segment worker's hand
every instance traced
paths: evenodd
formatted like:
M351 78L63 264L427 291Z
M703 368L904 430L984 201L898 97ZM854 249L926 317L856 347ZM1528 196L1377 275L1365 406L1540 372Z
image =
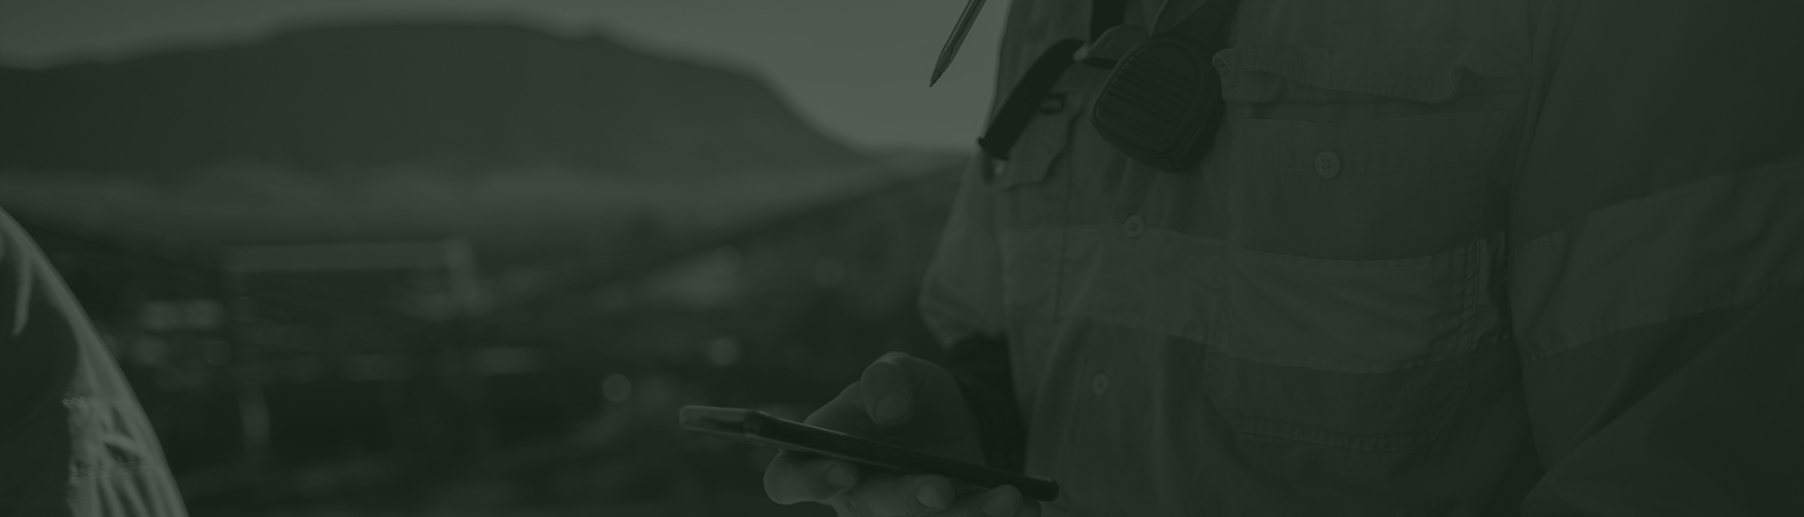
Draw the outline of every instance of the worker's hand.
M891 352L867 367L860 379L806 419L806 423L970 463L983 464L983 456L974 421L952 376L940 366L899 352ZM1012 486L956 495L952 483L942 475L895 475L845 461L783 451L774 458L764 475L767 494L777 503L818 502L833 506L840 517L943 516L1040 516L1038 503L1026 499Z

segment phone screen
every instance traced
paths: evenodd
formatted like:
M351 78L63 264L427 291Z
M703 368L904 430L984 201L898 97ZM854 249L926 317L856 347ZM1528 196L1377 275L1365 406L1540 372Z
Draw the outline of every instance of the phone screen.
M1043 501L1051 501L1057 498L1059 487L1054 480L1028 476L915 451L837 431L785 420L755 410L700 406L684 406L679 413L679 423L683 429L722 437L738 442L820 455L898 471L944 475L953 481L986 489L1004 485L1014 485L1024 496Z

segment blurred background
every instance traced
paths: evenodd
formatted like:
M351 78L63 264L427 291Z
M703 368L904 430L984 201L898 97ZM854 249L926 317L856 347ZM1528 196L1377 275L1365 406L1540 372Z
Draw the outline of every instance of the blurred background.
M1008 2L990 2L952 70L930 90L928 72L965 0L862 1L846 0L0 0L0 200L44 250L96 323L156 428L191 513L196 516L577 515L831 515L824 507L774 505L762 495L761 473L772 452L676 431L676 407L687 404L753 407L798 420L856 378L866 363L892 349L934 358L938 350L916 317L913 298L989 100L1000 20Z

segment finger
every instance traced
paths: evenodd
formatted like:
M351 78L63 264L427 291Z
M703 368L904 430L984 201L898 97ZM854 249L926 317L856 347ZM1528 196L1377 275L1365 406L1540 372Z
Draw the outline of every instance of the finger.
M1041 517L1042 513L1042 502L1024 498L1022 505L1015 515L1018 517Z
M805 418L803 422L807 424L847 432L853 432L860 428L864 422L869 421L860 399L861 383L855 381L847 386L831 400Z
M875 475L866 477L863 481L840 497L837 505L842 514L895 517L925 516L946 510L953 501L954 491L950 481L943 476L919 474L899 476Z
M962 497L948 509L940 513L933 514L927 517L1017 517L1032 516L1037 517L1040 513L1038 503L1025 499L1014 487L1006 485Z
M840 460L801 457L788 451L783 451L773 458L765 472L764 483L767 494L772 501L782 504L825 501L844 492L857 484L859 473L855 465Z
M883 425L899 425L907 422L913 414L915 396L920 380L910 371L919 367L912 362L921 360L900 352L891 352L881 357L865 369L859 382L862 401L871 421Z

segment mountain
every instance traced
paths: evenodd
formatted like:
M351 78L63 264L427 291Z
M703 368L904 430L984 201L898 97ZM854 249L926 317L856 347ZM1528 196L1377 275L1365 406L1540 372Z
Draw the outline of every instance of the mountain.
M173 51L113 60L36 68L0 67L0 170L106 172L156 174L248 165L315 172L410 168L472 172L540 168L620 173L653 173L740 170L827 169L868 164L864 157L809 127L762 82L741 73L654 56L599 36L565 37L516 26L463 23L386 23L298 29L237 46Z

